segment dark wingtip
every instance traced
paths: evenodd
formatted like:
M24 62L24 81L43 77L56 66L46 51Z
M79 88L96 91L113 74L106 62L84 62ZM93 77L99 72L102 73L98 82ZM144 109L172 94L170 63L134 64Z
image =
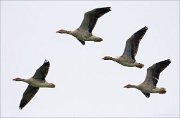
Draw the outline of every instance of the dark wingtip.
M50 62L49 61L45 59L44 64L42 65L50 64Z
M163 61L167 63L168 66L171 62L171 60L170 59L166 59L168 60Z
M105 7L110 11L111 11L111 7Z
M163 63L168 66L171 62L171 60L170 59L166 59L166 60L159 62L162 63Z
M171 63L171 60L169 59L165 60L170 63Z
M149 29L147 28L149 27L145 26L138 31L141 31L145 32Z
M96 10L101 10L105 12L103 13L106 13L110 11L111 11L111 7L104 7L100 8L96 8Z
M46 58L44 62L44 63L48 63L49 62Z
M158 69L156 69L159 73L163 71L167 66L170 66L168 65L172 62L171 61L170 59L166 59L166 60L158 62L158 64L157 62L155 67Z
M146 26L142 28L133 34L137 34L142 35L142 38L148 29L148 27Z
M106 7L107 11L107 12L111 11L111 7Z
M24 106L21 106L20 104L19 109L20 110L22 110Z
M142 29L148 30L148 27L146 26Z
M103 9L107 9L111 10L111 7L102 7Z

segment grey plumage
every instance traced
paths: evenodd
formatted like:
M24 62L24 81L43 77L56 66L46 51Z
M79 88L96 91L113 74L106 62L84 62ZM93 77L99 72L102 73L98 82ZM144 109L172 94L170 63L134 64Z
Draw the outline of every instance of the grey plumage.
M35 87L28 85L28 86L24 93L23 92L23 96L21 100L19 108L21 109L25 106L26 106L27 103L32 99L39 89L39 87Z
M171 63L170 59L168 59L163 61L162 61L154 64L147 69L147 72L146 77L143 83L142 84L146 85L151 89L157 88L156 87L156 86L158 82L160 73ZM150 97L150 93L143 93L146 97Z
M45 80L46 75L47 76L50 65L50 62L46 60L45 60L43 65L37 69L34 75L33 74L33 79L36 79Z
M106 13L110 11L110 7L104 7L102 8L97 8L92 10L85 13L84 16L83 20L79 28L85 30L89 31L89 33L91 33L93 29L94 28L97 21L99 17L100 17Z
M27 88L23 94L23 96L20 103L19 108L21 109L29 103L29 102L35 95L38 91L39 89L39 87L34 87L30 85L29 84ZM33 79L37 79L37 80L45 82L45 78L48 72L50 64L49 61L45 60L43 65L37 69L33 77Z
M126 45L123 53L123 56L125 56L129 57L135 61L135 57L137 53L140 41L143 37L148 29L146 26L136 32L126 41Z
M92 30L93 30L97 22L98 18L99 18L105 14L106 13L110 11L110 7L104 7L100 8L97 8L87 12L84 15L84 17L81 24L76 30L72 31L68 31L63 29L56 31L56 33L63 33L71 35L75 37L76 37L77 40L83 45L85 45L85 41L90 41L99 42L103 41L103 39L92 34Z
M162 71L171 63L170 59L168 59L163 61L162 61L154 64L147 69L147 74L145 79L143 83L144 84L152 85L150 86L153 88L155 88L159 79L159 76Z

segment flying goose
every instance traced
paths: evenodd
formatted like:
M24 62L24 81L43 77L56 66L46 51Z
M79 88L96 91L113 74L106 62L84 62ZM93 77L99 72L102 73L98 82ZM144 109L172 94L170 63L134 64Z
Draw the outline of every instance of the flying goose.
M42 66L38 68L33 76L34 77L28 78L30 79L26 79L16 78L12 80L17 81L21 81L25 82L29 84L27 88L23 94L23 96L20 103L19 108L21 109L32 99L39 89L41 87L53 88L56 86L52 83L48 83L45 79L49 69L50 63L49 61L45 60L43 65Z
M140 63L136 62L135 57L137 53L140 41L143 37L148 29L146 26L144 27L138 31L133 34L126 42L126 45L123 53L120 57L114 58L110 56L106 56L103 58L101 59L106 60L111 60L116 62L124 66L132 67L136 67L140 68L144 67L144 65Z
M139 90L148 98L150 97L150 93L155 93L164 94L166 93L166 89L164 88L160 88L156 87L156 86L158 82L160 73L171 63L170 59L169 59L156 63L147 69L147 74L145 79L144 82L138 85L133 85L129 84L123 87L126 88L135 88Z
M77 40L81 42L82 45L85 45L85 41L88 41L101 42L103 39L92 34L92 31L95 26L96 23L98 19L99 18L105 14L106 13L110 11L110 7L105 7L101 8L97 8L87 12L84 14L84 18L80 26L80 27L73 31L69 31L62 29L58 31L55 32L58 33L64 33L69 34L77 38Z

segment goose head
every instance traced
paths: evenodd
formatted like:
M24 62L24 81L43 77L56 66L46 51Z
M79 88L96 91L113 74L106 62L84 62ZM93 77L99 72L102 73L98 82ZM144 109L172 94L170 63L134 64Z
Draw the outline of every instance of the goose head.
M110 56L106 56L101 59L105 60L110 60L114 59Z
M19 78L14 78L13 81L23 81L23 79Z
M129 84L125 86L123 87L125 88L131 88L133 87Z

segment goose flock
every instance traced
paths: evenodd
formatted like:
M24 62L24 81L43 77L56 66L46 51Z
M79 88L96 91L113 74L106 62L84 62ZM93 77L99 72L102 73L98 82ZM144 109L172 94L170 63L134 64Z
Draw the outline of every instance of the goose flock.
M87 12L84 14L84 18L80 26L80 27L73 31L69 31L62 29L61 29L55 32L58 33L62 33L69 34L77 38L78 41L83 45L85 45L85 41L90 41L99 42L103 41L103 39L92 34L92 31L95 26L98 19L99 18L110 11L111 11L111 7L103 7L101 8L97 8ZM28 84L28 86L24 93L20 102L19 108L22 109L24 108L35 95L38 92L39 88L44 88L42 87L51 88L55 88L55 84L47 82L45 79L48 73L50 65L49 61L45 59L43 65L38 68L33 76L27 79L17 78L13 79L13 81L20 81L24 82ZM166 93L166 89L157 87L156 86L158 82L160 73L171 63L171 59L168 59L161 61L154 64L148 68L147 69L147 74L145 79L144 82L138 85L133 85L129 84L123 87L126 88L135 88L139 90L148 98L150 97L150 93L155 93L164 94ZM137 53L140 41L144 36L146 32L149 29L146 26L136 32L126 41L126 45L123 54L119 57L115 58L110 56L106 56L101 59L106 60L111 60L116 62L124 66L128 67L132 67L143 68L144 64L137 62L136 61L135 57Z

